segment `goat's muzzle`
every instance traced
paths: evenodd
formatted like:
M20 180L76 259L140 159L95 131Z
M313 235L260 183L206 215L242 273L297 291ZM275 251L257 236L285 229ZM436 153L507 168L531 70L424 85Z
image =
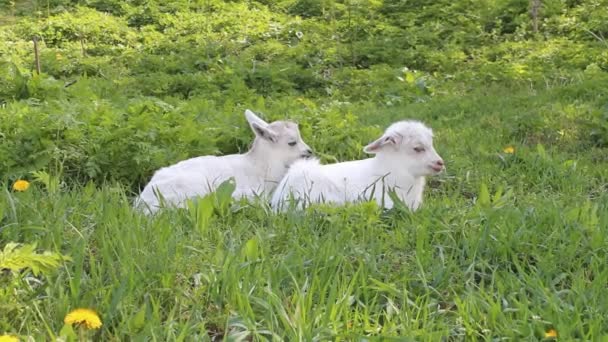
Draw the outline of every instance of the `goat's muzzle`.
M301 155L302 158L308 159L312 157L313 155L313 154L312 150L308 149L307 148L306 152Z

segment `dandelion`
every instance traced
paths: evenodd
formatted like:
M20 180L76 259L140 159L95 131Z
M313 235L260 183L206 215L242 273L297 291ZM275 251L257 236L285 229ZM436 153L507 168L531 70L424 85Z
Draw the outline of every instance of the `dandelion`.
M555 329L552 329L548 330L545 334L545 338L557 338L557 331Z
M88 329L97 329L101 327L102 323L97 313L92 310L88 309L75 309L65 316L64 323L73 325L75 324L86 327Z
M29 188L30 184L28 181L24 180L17 180L13 185L13 190L22 192L27 190Z
M511 146L508 146L503 149L503 152L509 154L513 154L515 152L515 148Z
M19 338L15 336L9 335L0 335L0 342L19 342Z

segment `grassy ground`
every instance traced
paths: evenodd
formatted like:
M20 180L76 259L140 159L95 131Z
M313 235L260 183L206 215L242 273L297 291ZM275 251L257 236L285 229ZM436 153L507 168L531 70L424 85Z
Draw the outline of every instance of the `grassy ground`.
M560 340L608 341L608 239L608 51L602 39L607 31L602 1L543 1L539 31L532 30L527 1L488 0L481 7L473 2L437 0L427 7L416 1L278 1L154 1L82 0L8 1L0 4L0 63L0 319L0 332L40 341L79 337L64 324L65 314L78 307L94 309L104 324L85 335L97 341L207 341L211 340L368 341L542 340L555 333ZM132 198L157 168L195 155L232 153L244 150L253 138L241 113L248 107L270 120L289 117L300 122L303 138L325 162L363 158L362 148L392 122L407 118L422 119L436 131L435 147L447 164L447 172L429 180L423 207L414 214L400 207L386 212L367 202L342 208L323 206L276 215L263 203L232 202L225 194L183 210L168 210L151 219L132 210ZM68 256L57 266L52 256L11 249L13 242ZM32 36L40 36L41 75L33 73ZM10 188L19 177L33 182L23 193Z
M165 212L152 220L131 210L129 191L118 185L66 187L51 193L40 183L22 193L3 192L0 196L0 212L4 213L2 239L8 241L36 241L41 249L62 251L72 257L32 303L20 309L7 330L45 340L60 332L64 314L73 307L92 307L100 313L104 326L92 336L100 340L207 340L223 336L229 340L255 339L300 340L367 340L370 336L429 341L446 340L539 340L552 328L562 340L602 340L608 338L607 256L608 198L608 161L605 150L590 148L577 120L605 100L604 81L582 79L569 85L535 89L485 89L463 97L444 98L397 108L352 107L364 124L386 125L397 119L415 117L426 121L436 130L436 147L447 163L447 173L431 180L423 208L414 214L399 209L383 212L370 203L343 208L315 207L304 213L271 214L263 203L233 203L228 207L220 197L210 220L204 207ZM502 151L507 145L515 148L512 154Z

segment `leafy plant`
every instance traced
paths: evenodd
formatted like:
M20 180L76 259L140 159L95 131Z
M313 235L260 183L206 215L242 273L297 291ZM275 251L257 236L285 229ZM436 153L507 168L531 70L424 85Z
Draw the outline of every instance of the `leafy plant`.
M64 257L57 253L45 252L41 254L35 252L36 246L35 244L20 246L18 243L8 242L0 253L0 269L5 269L14 273L26 269L32 272L36 276L43 274L48 274L58 268Z
M60 254L50 252L36 253L36 244L26 244L22 245L12 242L7 242L0 253L0 269L2 273L0 277L0 308L5 314L0 321L0 329L5 330L12 330L18 320L17 316L22 315L26 312L32 312L34 307L42 300L38 297L47 286L43 278L49 276L60 267L61 263L71 259Z

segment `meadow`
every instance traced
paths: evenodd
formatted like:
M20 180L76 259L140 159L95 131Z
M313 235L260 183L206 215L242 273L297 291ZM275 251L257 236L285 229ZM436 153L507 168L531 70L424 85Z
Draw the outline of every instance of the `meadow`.
M20 340L171 341L418 341L520 340L608 341L608 88L607 1L491 1L306 0L254 1L185 0L171 1L66 0L0 1L0 321L0 340L10 335ZM395 120L418 119L434 128L436 149L446 162L447 171L429 179L422 208L414 213L401 205L386 211L369 202L340 207L320 205L276 215L263 201L231 201L229 190L218 191L212 199L147 217L132 208L133 199L157 168L194 156L245 151L253 137L242 114L247 107L269 120L289 118L299 122L303 138L325 163L368 157L361 150ZM67 314L77 307L95 310L103 324L95 330L63 322ZM32 37L39 37L40 74L36 72ZM26 189L15 185L19 179L30 183Z

